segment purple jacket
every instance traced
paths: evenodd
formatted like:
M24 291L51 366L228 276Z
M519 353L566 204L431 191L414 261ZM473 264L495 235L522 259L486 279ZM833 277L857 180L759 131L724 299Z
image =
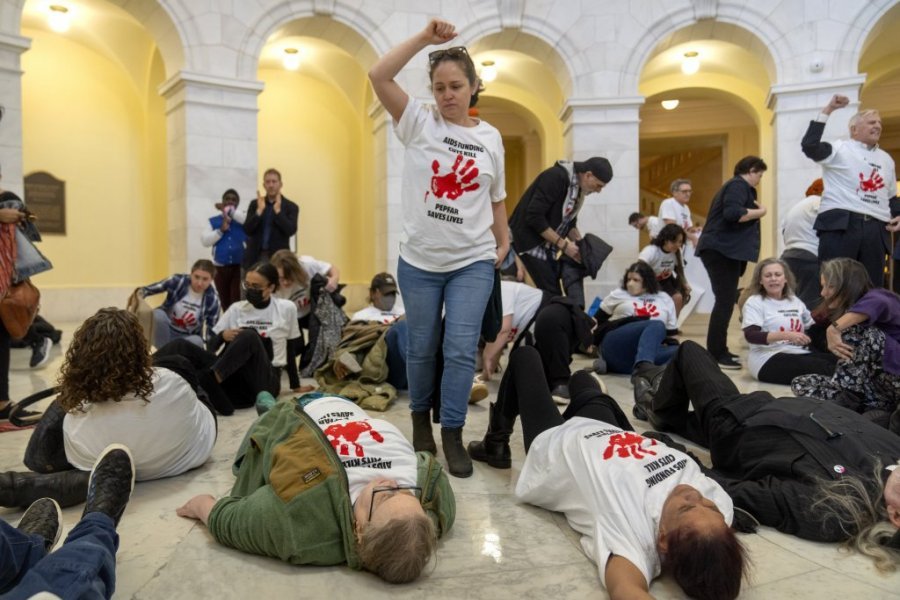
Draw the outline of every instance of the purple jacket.
M876 288L863 295L848 311L867 315L869 325L879 327L885 334L885 345L883 361L883 366L885 371L894 375L900 375L900 296L881 288Z

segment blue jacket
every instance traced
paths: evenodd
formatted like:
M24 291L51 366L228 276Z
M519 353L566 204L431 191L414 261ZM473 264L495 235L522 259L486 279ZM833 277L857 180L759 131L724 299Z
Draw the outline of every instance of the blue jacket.
M141 292L145 296L154 295L165 291L167 295L161 308L168 313L175 304L187 295L190 288L190 274L175 274L168 278L141 288ZM205 341L219 319L220 311L219 297L215 287L212 283L204 293L196 333L200 333ZM200 331L205 321L206 327L205 333Z
M221 234L220 238L213 246L213 260L218 265L240 265L243 259L245 243L247 239L247 235L242 224L232 219L229 229ZM223 221L223 216L219 214L209 219L210 224L213 230L219 230Z

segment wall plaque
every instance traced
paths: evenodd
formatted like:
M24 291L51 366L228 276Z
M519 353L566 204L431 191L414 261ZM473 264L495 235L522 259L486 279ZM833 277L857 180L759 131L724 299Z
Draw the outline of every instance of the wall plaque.
M25 202L28 209L37 216L36 225L42 234L66 234L65 181L57 179L49 173L39 171L27 175L24 179Z

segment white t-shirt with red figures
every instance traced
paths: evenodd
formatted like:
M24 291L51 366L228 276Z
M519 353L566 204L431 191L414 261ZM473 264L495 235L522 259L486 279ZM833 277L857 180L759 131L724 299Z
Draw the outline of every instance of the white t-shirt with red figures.
M564 513L571 527L582 535L581 544L588 557L596 563L604 587L607 561L612 554L625 558L640 570L648 584L660 573L661 566L657 549L660 516L666 499L678 484L687 484L715 503L726 523L732 524L733 506L730 496L714 481L704 476L695 462L689 456L653 440L604 422L580 417L574 417L560 425L541 433L531 445L514 491L519 500L550 510Z
M475 127L464 127L445 121L436 107L410 99L394 131L406 148L402 184L402 198L403 228L400 241L400 256L410 265L430 272L449 272L466 266L476 261L496 259L496 242L491 229L493 222L492 203L502 202L506 196L504 166L504 149L499 131L481 119Z
M214 326L213 331L218 334L228 329L243 329L248 328L256 330L261 336L270 338L273 346L273 356L272 365L276 367L284 367L287 363L287 340L299 338L300 332L296 312L296 306L293 302L272 296L269 305L261 309L256 308L247 301L240 301L233 303Z
M678 258L676 253L668 253L664 251L658 246L654 244L649 244L641 250L638 258L649 265L653 270L658 280L667 279L675 274L675 269Z
M510 342L514 341L523 328L530 322L536 313L543 299L543 291L519 282L501 281L501 295L503 316L512 315L512 327L509 337Z
M687 231L693 226L690 209L685 205L680 203L674 197L670 197L661 203L659 211L659 218L665 220L670 220Z
M878 147L868 148L864 143L854 140L839 140L832 143L832 154L817 163L823 167L824 190L819 210L820 214L833 209L840 209L871 216L882 221L890 221L889 200L897 194L895 165L889 154Z
M200 333L202 324L198 321L202 310L203 298L203 293L196 293L192 289L188 288L187 294L180 300L173 305L169 315L171 327L178 332L187 333Z
M417 482L417 459L413 447L396 426L382 419L373 419L355 403L341 397L327 396L312 401L304 407L304 411L318 424L336 452L346 470L352 503L356 501L362 489L374 479L382 477L396 480L399 485L415 486Z
M666 293L644 294L633 296L621 288L617 288L601 301L601 310L610 315L610 321L628 317L639 316L646 316L652 319L659 320L664 323L667 330L677 330L677 317L674 304L670 296Z
M807 307L798 297L794 296L778 300L756 294L748 299L742 309L742 327L759 326L764 332L775 332L792 331L803 332L813 324L813 319ZM758 378L759 371L767 361L777 354L782 353L801 354L810 353L807 348L791 344L784 339L768 344L749 344L748 368L754 378Z

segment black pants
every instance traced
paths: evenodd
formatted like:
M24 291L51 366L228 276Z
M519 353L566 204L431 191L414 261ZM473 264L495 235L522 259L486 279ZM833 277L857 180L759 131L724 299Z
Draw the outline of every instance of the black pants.
M541 309L536 318L534 331L535 347L540 355L543 371L547 382L553 387L567 382L570 375L569 367L572 355L578 349L578 342L575 335L571 310L564 305L552 303Z
M273 367L260 336L255 330L244 329L230 342L218 356L182 339L169 342L160 352L182 356L188 359L198 371L205 369L211 369L219 376L222 388L235 408L246 408L254 405L258 392L267 391L276 397L280 392L280 369Z
M763 382L789 385L794 378L801 375L818 374L829 376L833 375L837 362L837 357L830 353L814 351L808 354L778 353L767 360L759 371L758 380Z
M0 401L9 400L9 378L10 356L10 343L11 337L0 319Z
M795 277L797 285L796 295L805 304L808 309L813 310L821 301L820 271L818 258L810 252L798 249L784 250L781 257L788 265Z
M237 264L233 265L224 265L216 267L216 273L214 278L216 287L220 298L221 307L223 312L233 303L241 300L241 284L242 280L241 265Z
M521 416L525 450L528 451L535 438L546 430L560 425L574 416L589 418L618 426L625 430L633 431L632 427L614 399L602 393L596 380L586 372L577 372L568 380L572 401L564 414L560 414L550 394L549 387L543 373L540 356L533 347L523 346L513 351L510 356L506 371L501 381L495 408L511 421Z
M819 251L818 256L820 263L833 258L844 257L855 259L864 265L873 284L878 287L884 287L884 271L886 256L889 252L889 234L885 229L886 223L882 221L856 213L850 213L846 230L819 231Z
M715 250L704 250L700 257L708 273L715 299L714 305L710 317L707 338L707 348L712 355L718 359L724 358L729 351L727 345L727 332L738 296L738 286L740 278L746 268L747 262L728 258Z

